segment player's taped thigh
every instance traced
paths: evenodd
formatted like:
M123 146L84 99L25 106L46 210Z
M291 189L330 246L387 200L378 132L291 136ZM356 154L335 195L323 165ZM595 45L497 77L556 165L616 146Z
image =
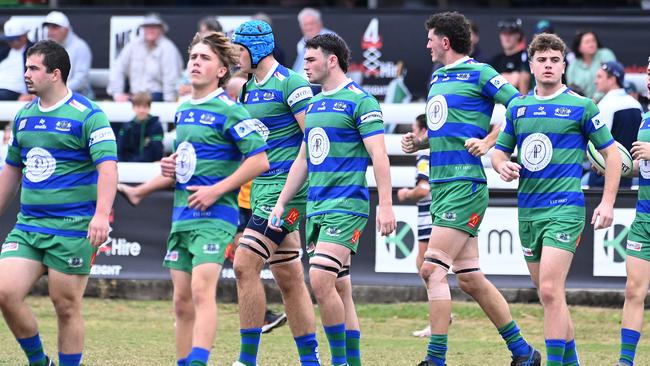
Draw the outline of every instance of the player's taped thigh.
M272 253L276 250L277 246L267 237L256 231L245 231L241 237L238 244L239 249L246 249L259 256L265 262L270 258Z
M451 300L450 289L446 277L453 259L444 251L437 249L428 249L424 255L424 260L420 272L420 274L424 281L427 289L428 300Z
M337 281L341 281L344 280L349 279L350 275L351 256L349 256L347 261L345 265L343 265L337 276Z
M279 248L271 255L268 261L270 267L275 267L301 261L302 256L303 252L302 249L281 249Z
M343 267L343 264L340 258L334 253L329 252L320 250L317 250L309 260L310 266L310 271L322 271L328 274L338 277L338 275L341 271Z
M452 270L456 275L475 272L479 272L481 271L480 267L479 258L475 257L476 258L469 258L457 260L453 262Z

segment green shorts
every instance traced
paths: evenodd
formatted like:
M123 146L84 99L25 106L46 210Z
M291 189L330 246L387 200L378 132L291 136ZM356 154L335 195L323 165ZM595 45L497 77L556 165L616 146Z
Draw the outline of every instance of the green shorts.
M73 237L45 234L34 232L29 232L14 228L9 234L3 243L0 258L17 257L29 259L37 261L49 268L61 273L73 275L90 275L91 263L93 256L96 252L96 248L92 246L87 238Z
M262 184L253 182L250 199L251 207L253 211L253 215L267 219L275 206L281 192L284 187L284 183L268 184ZM295 231L299 229L300 219L306 214L307 184L305 184L291 201L285 206L284 227L290 232Z
M477 236L478 231L488 204L489 196L487 185L484 183L462 180L442 183L435 183L431 184L431 194L432 198L430 209L432 220L434 226L450 227L467 233L473 237Z
M540 262L543 246L549 246L565 250L575 254L575 250L579 244L580 240L586 221L582 218L549 218L532 221L519 221L519 233L524 257L526 261L535 263Z
M325 242L339 244L349 249L354 253L357 252L360 236L369 220L365 217L344 213L336 213L329 213L312 216L307 219L306 228L306 233L307 251L308 255L312 255L318 242Z
M639 221L635 219L630 228L628 235L628 239L626 249L626 255L650 261L650 222Z
M208 263L214 263L222 265L224 263L226 247L233 241L233 235L216 228L208 230L203 229L170 233L168 238L167 251L163 264L167 268L191 273L193 268L198 265Z

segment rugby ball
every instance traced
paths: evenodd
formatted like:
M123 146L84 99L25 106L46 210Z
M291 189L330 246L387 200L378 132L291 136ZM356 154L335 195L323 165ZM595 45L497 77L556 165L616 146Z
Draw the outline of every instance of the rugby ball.
M622 162L621 172L621 176L631 178L633 175L633 159L631 155L625 147L620 143L615 141L615 143L621 156ZM595 147L591 141L589 141L587 146L586 153L588 159L591 163L593 167L602 174L606 173L605 172L605 160Z

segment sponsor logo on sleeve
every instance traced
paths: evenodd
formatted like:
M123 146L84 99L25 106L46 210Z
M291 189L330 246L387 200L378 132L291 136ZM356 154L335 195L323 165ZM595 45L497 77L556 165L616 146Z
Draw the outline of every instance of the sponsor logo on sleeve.
M383 116L381 111L371 111L371 112L364 114L360 117L360 123L363 123L376 120L382 120Z
M89 141L89 146L92 146L97 143L105 141L115 141L116 139L114 134L112 128L108 127L104 128L102 128L91 133Z
M605 125L604 121L601 118L601 116L599 112L598 114L591 118L591 121L593 125L596 130L600 129L600 128Z
M498 90L504 85L508 83L506 79L501 75L498 75L489 80L489 82Z
M240 138L244 138L245 137L251 133L257 131L257 125L254 119L247 119L243 120L235 125L234 128L235 131Z
M310 99L313 95L312 91L310 87L305 86L303 87L298 88L291 93L287 99L287 104L291 107L292 107L297 103L306 99Z

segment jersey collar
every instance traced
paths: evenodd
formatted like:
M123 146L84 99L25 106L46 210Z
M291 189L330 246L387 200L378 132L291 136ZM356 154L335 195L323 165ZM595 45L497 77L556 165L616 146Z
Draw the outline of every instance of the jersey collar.
M214 91L202 98L196 99L191 99L189 100L190 104L195 105L203 104L204 103L214 98L218 95L222 93L223 93L223 89L224 88L220 87Z
M258 86L258 87L263 85L272 77L279 65L279 64L276 60L274 63L267 74L261 81L257 82L256 78L254 76L253 78L255 85Z
M447 70L451 68L455 67L469 60L470 58L469 56L465 56L461 58L450 64L445 66L444 68Z
M563 86L557 91L553 94L548 96L539 96L537 93L537 87L535 87L533 94L536 99L539 100L550 100L565 92L567 88L565 85L561 85Z
M332 95L343 89L343 88L351 83L352 83L352 79L348 78L347 77L344 81L335 88L329 91L321 91L322 94L326 96L328 95Z
M72 98L72 92L68 87L68 93L59 101L53 105L49 107L43 107L40 103L40 97L38 103L38 108L40 112L50 112L55 110L64 104L71 98Z

